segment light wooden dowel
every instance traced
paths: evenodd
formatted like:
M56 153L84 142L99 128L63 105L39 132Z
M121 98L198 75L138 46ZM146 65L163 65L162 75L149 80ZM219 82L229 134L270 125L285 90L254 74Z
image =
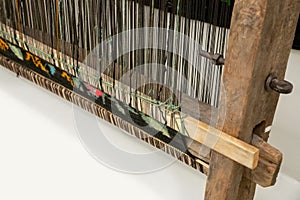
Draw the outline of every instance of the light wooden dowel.
M208 125L193 118L189 117L184 120L186 130L189 133L189 137L193 139L215 151L227 157L248 168L252 169L256 168L258 163L259 157L259 149L238 139L231 136Z

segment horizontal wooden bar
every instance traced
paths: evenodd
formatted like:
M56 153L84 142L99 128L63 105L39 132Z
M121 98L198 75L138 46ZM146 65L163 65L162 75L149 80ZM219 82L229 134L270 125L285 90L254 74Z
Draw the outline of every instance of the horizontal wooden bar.
M229 135L206 124L191 117L187 117L184 121L185 126L186 130L189 134L190 138L196 141L225 156L250 169L256 168L258 164L259 154L259 150L255 147L240 140Z

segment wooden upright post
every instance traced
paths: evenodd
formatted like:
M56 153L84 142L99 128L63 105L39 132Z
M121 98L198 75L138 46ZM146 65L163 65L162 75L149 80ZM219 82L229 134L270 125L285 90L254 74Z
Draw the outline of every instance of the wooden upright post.
M226 64L223 78L224 90L222 94L220 104L227 109L219 109L227 111L220 115L218 128L231 135L250 143L254 130L261 130L258 134L267 140L269 134L264 132L266 127L271 127L279 97L278 93L266 90L265 85L268 76L273 73L280 79L284 79L287 64L293 40L299 13L296 8L296 0L236 0L233 13L229 45L226 57ZM234 200L239 199L244 200L253 199L255 191L255 184L243 176L244 172L244 167L225 157L213 151L211 160L205 195L205 200Z

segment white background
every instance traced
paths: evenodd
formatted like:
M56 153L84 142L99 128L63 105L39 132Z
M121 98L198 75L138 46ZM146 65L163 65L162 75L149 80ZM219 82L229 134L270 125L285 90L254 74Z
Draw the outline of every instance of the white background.
M0 67L0 118L1 122L0 133L0 200L11 200L28 199L32 200L51 199L61 200L104 199L115 200L119 199L170 200L198 200L203 199L205 183L205 177L196 171L178 162L169 167L155 173L139 175L126 174L115 171L99 163L85 150L77 136L71 104L23 79L16 78L14 74ZM258 188L256 199L261 200L267 199L278 200L300 200L300 126L299 122L300 116L300 83L299 74L300 52L292 51L287 79L293 82L296 88L292 95L282 97L273 128L270 143L278 148L286 155L278 183L275 187L265 189ZM152 148L133 138L104 122L99 120L103 129L108 136L113 138L119 145L128 144L125 148L142 152L152 151Z

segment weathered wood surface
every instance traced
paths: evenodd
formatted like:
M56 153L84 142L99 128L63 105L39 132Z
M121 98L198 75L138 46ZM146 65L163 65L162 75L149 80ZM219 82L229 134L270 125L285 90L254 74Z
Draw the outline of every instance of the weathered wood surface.
M127 125L124 127L125 122L117 117L115 121L110 118L115 116L111 113L104 110L98 111L96 110L101 108L94 103L82 97L52 81L28 69L26 69L20 65L9 60L4 57L0 56L0 64L12 71L17 72L22 76L67 100L72 102L84 109L112 123L125 130L129 131L138 137L142 134L142 140L150 137L143 137L147 133L142 133L138 128ZM253 170L249 170L245 177L263 186L271 186L276 178L280 165L281 157L282 157L280 152L265 142L257 136L253 138L252 145L260 149L259 160L258 166ZM208 174L209 166L210 154L203 155L199 153L199 149L208 148L195 141L187 141L190 143L189 152L200 159L195 160L194 165L191 157L187 155L153 138L151 140L144 141L151 145L161 149L164 146L163 150L167 153L188 165L202 172L207 175ZM115 124L116 120L120 123ZM191 140L190 138L186 138L186 140Z
M251 171L251 170L246 169L245 174L246 177L261 186L266 187L274 185L276 182L277 175L279 172L282 161L282 153L263 140L263 139L256 135L254 135L251 144L259 148L260 151L259 166L255 169ZM259 172L259 171L263 169L263 172Z
M221 102L221 107L224 107L227 112L222 113L219 120L221 123L217 128L248 143L252 140L253 130L258 124L263 124L267 127L271 126L278 101L279 95L274 92L267 92L264 87L266 79L270 73L274 72L279 79L283 79L285 74L288 59L296 27L298 17L298 13L295 8L294 0L263 0L259 1L253 0L236 0L232 20L228 51L226 57L226 62L223 79L224 89L227 93L222 93ZM254 198L255 184L246 178L243 178L243 174L247 174L242 166L236 163L216 152L212 154L206 188L205 199L209 200L221 199L232 200L241 199L245 200ZM269 132L260 134L267 140Z
M250 145L245 145L248 143L241 143L241 140L237 139L204 123L190 117L186 117L184 121L185 126L190 138L196 141L225 156L250 169L254 169L257 167L259 154L258 149Z

